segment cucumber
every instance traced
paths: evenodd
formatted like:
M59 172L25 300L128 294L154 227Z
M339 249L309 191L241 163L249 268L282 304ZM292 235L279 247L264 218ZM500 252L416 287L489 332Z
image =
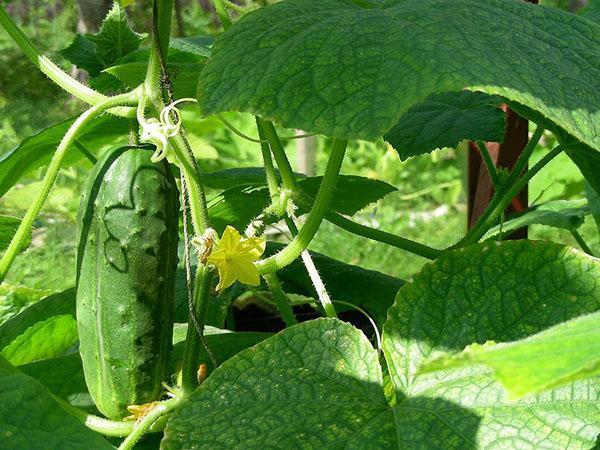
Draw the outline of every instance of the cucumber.
M79 230L77 265L77 320L84 373L89 392L99 411L110 419L119 420L127 415L127 405L147 403L159 399L171 352L174 315L175 278L177 261L179 198L177 187L167 161L157 164L151 163L152 149L139 147L120 147L109 152L96 165L88 180L81 204L78 218Z

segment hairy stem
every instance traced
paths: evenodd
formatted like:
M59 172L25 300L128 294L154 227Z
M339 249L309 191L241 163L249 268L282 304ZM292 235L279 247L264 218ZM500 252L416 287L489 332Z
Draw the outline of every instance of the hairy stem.
M196 274L193 303L193 311L190 312L191 316L189 322L182 365L182 389L184 398L188 396L198 387L198 381L197 377L200 347L204 336L204 328L207 317L214 271L210 266L199 265Z
M4 7L0 5L0 24L37 68L61 88L72 95L90 105L96 105L107 102L108 97L84 85L67 74L63 71L47 57L41 54L41 53L14 22L7 13ZM114 108L109 113L124 117L135 117L135 108Z
M163 416L172 412L182 403L183 399L179 397L174 397L174 398L158 403L150 412L136 423L132 431L122 443L119 447L119 450L128 450L132 449L142 436L150 431L153 425Z
M72 405L60 397L53 395L54 399L59 403L64 410L76 418L89 428L105 436L124 437L130 434L134 428L134 423L130 422L114 421L93 415Z
M302 260L313 285L319 301L327 317L333 318L337 317L337 314L325 285L311 256L309 250L304 250L301 255ZM285 220L289 230L293 237L295 237L300 233L293 217L286 217Z
M279 280L275 273L263 275L265 280L283 320L287 327L292 326L298 323L294 315L289 299L282 288Z
M71 126L61 141L49 165L42 183L42 187L33 202L29 207L9 246L0 261L0 282L3 281L14 260L22 248L25 242L34 222L46 200L55 182L65 156L67 152L83 129L88 123L101 114L116 106L127 105L135 105L138 101L138 94L136 90L134 92L109 98L104 102L92 107L82 114Z
M319 227L322 222L334 192L338 176L345 153L347 141L336 139L333 144L329 161L318 193L314 203L306 221L299 233L282 251L271 257L256 263L259 273L264 274L271 273L288 265L301 255L315 235Z

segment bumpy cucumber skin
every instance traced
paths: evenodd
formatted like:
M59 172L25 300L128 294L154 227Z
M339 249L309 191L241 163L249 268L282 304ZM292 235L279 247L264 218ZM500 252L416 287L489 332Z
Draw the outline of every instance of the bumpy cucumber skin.
M79 212L79 236L77 274L77 320L80 339L80 350L86 382L91 396L99 410L110 419L119 420L128 414L127 406L157 400L161 394L171 350L174 312L175 279L177 260L179 199L176 184L167 162L153 164L150 159L152 150L135 147L125 147L113 150L97 163L88 181Z

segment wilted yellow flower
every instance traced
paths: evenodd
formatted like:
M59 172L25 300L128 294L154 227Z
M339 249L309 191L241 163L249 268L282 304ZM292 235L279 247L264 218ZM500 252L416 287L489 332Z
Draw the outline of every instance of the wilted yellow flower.
M264 252L266 247L266 242L264 238L243 238L235 228L228 226L225 230L215 250L207 257L207 262L216 266L219 274L219 283L216 290L223 290L230 286L237 280L246 285L256 286L260 284L260 276L254 264L261 256Z

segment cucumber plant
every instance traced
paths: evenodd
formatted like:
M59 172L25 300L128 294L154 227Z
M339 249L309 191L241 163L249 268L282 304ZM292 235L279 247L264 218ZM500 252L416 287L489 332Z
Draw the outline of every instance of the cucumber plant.
M29 305L0 323L0 427L4 448L144 448L182 449L197 448L522 448L585 449L597 447L600 430L600 369L597 330L600 325L600 262L577 230L588 215L600 222L600 28L595 0L579 15L513 0L285 0L251 11L227 0L213 0L224 31L216 40L171 38L173 0L155 0L148 48L140 48L145 36L131 31L122 5L116 3L97 36L79 36L63 54L91 74L90 87L71 78L40 52L0 6L0 24L37 68L69 93L91 106L77 118L34 135L0 160L0 192L7 192L28 170L47 165L41 189L22 219L0 217L0 282L30 239L31 229L62 168L83 155L96 163L81 204L77 287ZM382 182L340 174L349 140L383 139L405 159L470 140L478 142L496 192L478 222L455 245L441 250L352 220L354 213L396 189ZM308 247L325 220L351 233L431 260L407 282L310 252ZM196 103L196 116L214 116L261 152L264 168L204 173L195 156L204 149L189 142L181 103ZM586 199L548 204L504 221L506 207L541 170L565 152L587 179ZM301 129L327 137L329 156L323 177L303 178L292 171L281 129ZM278 333L230 330L223 311L249 292L275 307L287 327ZM536 126L512 172L496 168L483 143L503 141L506 119L500 105L505 103ZM502 241L503 232L536 223L567 229L582 249L541 241ZM222 114L231 110L255 114L257 132L251 137L235 129ZM267 242L269 226L283 222L292 239L286 244ZM559 143L533 165L532 155L545 132ZM360 329L337 316L350 308L369 318L369 328ZM324 317L299 323L299 308L310 308ZM181 263L177 268L177 234L182 234ZM223 191L207 199L208 186Z

